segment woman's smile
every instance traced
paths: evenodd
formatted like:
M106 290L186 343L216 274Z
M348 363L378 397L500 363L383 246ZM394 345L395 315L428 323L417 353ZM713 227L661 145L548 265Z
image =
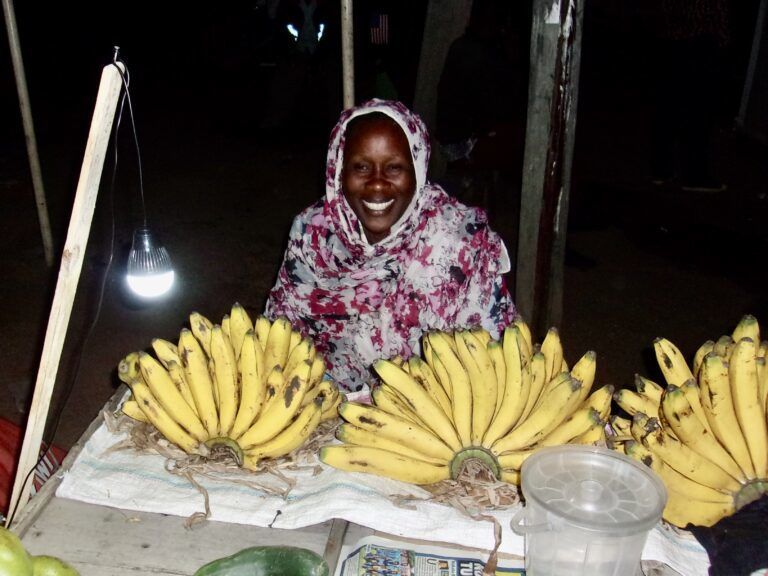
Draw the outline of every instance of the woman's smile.
M379 202L373 202L362 200L363 206L369 211L377 215L381 214L394 204L395 200L391 198L390 200Z

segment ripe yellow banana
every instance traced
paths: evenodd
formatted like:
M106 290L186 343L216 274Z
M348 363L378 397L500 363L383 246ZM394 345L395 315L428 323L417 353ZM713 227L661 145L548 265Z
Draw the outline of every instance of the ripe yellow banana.
M327 379L323 379L315 385L310 387L301 404L305 406L311 402L316 398L319 397L323 399L328 395L338 394L338 390L335 384L331 381ZM312 373L310 370L310 380L312 380Z
M735 412L747 444L756 475L760 478L765 478L768 474L768 431L766 427L766 417L759 394L759 386L755 361L756 355L756 349L755 342L749 338L743 338L735 344L731 356L729 371L729 376Z
M253 446L262 444L273 438L287 426L300 409L303 398L307 391L311 362L304 362L291 374L287 375L287 383L274 401L266 405L262 413L253 424L243 435L236 439L239 445L245 450Z
M310 389L318 385L324 379L326 367L325 366L324 357L316 351L310 373Z
M265 398L265 383L258 370L257 355L261 356L262 352L256 340L253 329L247 331L244 336L238 363L238 375L240 386L240 401L234 423L230 431L230 437L239 438L252 424L259 414Z
M558 374L562 365L563 357L563 349L558 330L552 326L548 331L544 339L541 344L541 352L545 358L546 375L545 379L548 383L554 376Z
M691 406L691 408L700 421L711 435L712 431L703 409L701 402L701 393L696 380L692 378L684 383L681 388Z
M507 470L505 469L501 471L501 481L518 486L520 485L520 472L516 470Z
M450 419L452 418L452 408L450 400L442 387L438 381L434 373L427 363L422 360L419 356L413 355L408 359L409 370L409 374L426 390L429 395L440 407L445 415Z
M461 450L462 444L450 419L422 386L412 377L394 364L386 360L379 360L374 363L374 369L383 381L400 393L405 399L408 405L431 430L449 446L456 451Z
M631 434L630 429L631 425L631 421L627 419L617 415L610 415L610 423L611 427L617 436L630 436Z
M471 446L472 436L472 391L469 377L464 367L453 349L451 344L452 340L449 336L441 332L433 332L428 335L429 343L436 358L443 366L450 380L450 384L453 416L453 421L460 439L463 446Z
M682 474L695 481L715 489L731 491L739 490L740 483L710 460L694 451L683 443L663 431L657 423L642 439L643 444L653 452L661 457L664 462Z
M190 315L189 320L192 333L204 350L207 356L210 356L210 341L211 331L213 327L213 323L208 318L197 312L192 312Z
M593 426L583 433L570 441L570 443L580 445L596 445L605 446L607 445L607 441L604 424Z
M693 374L688 366L682 353L673 343L664 338L655 338L653 345L658 364L668 384L672 384L676 386L680 387L687 381L693 378Z
M225 314L222 318L221 324L221 328L225 335L229 338L231 337L231 333L230 328L231 327L230 322L231 322L229 314Z
M254 323L254 330L257 339L263 351L266 349L266 344L268 340L269 334L272 324L269 319L263 316L258 316Z
M153 349L160 363L167 369L170 363L174 362L180 365L181 361L179 357L178 349L177 345L163 339L158 338L154 338L151 343Z
M706 356L702 365L699 378L702 395L702 404L707 418L715 436L737 462L748 478L756 478L755 472L745 438L742 432L735 412L729 379L728 367L722 357L714 353L710 353Z
M709 527L717 523L720 519L731 515L735 512L733 503L711 502L696 499L676 490L668 490L668 499L662 517L668 522L682 528L691 525Z
M701 366L707 354L714 351L715 342L711 340L708 340L701 345L697 350L694 356L692 364L692 370L694 377L698 378Z
M613 384L606 384L590 394L582 404L582 407L587 407L595 409L603 420L607 421L610 415L610 409L611 401L613 396L614 388Z
M122 412L127 416L133 419L141 422L148 423L149 420L139 406L136 400L132 397L129 399L125 400L121 406Z
M728 493L705 486L688 478L666 464L662 461L658 471L657 472L669 489L685 494L692 498L709 502L718 502L732 505L734 501L733 495Z
M213 384L208 367L208 361L201 344L194 336L192 332L185 328L181 330L178 348L186 381L189 386L197 408L197 413L203 425L211 436L216 436L218 432L218 413L214 397Z
M464 331L455 332L455 338L459 357L469 376L472 395L472 421L471 440L473 445L479 445L493 417L496 407L497 389L496 374L486 349L470 332Z
M382 449L365 446L343 445L332 445L321 448L319 457L321 461L336 468L348 471L371 473L414 484L431 484L450 478L450 472L447 465L439 465L411 458Z
M346 402L346 395L339 393L337 389L334 395L324 398L328 398L331 399L329 404L324 403L323 401L322 410L321 422L325 422L329 420L336 420L339 416L338 409L342 402Z
M535 443L546 436L563 422L575 407L582 384L569 376L565 380L545 393L541 404L531 412L528 418L514 428L505 436L496 441L492 447L492 451L497 454L512 450L519 450Z
M289 352L289 348L292 329L289 321L284 317L278 317L271 325L264 351L264 358L265 368L268 372L275 366L285 367Z
M239 395L237 369L234 350L229 340L224 334L220 326L214 325L211 335L211 351L219 401L219 435L228 436L237 415L239 403Z
M401 417L389 414L373 406L364 405L353 402L344 402L339 407L339 413L344 419L358 427L378 433L391 440L405 444L418 451L434 458L441 459L447 463L452 459L454 452L431 431Z
M373 431L360 428L347 422L341 424L337 429L335 437L343 443L378 448L409 457L439 465L445 464L445 460L438 458L434 458L420 452L405 444L387 438Z
M521 353L524 361L530 361L530 360L534 353L534 344L530 328L526 322L522 318L518 317L511 324L517 328L522 338Z
M144 352L139 352L139 363L143 379L149 388L153 396L168 415L198 441L202 442L208 439L209 435L197 416L192 410L182 396L166 370L155 358Z
M662 403L662 410L670 426L680 440L693 450L713 462L742 483L746 482L746 478L736 462L711 433L707 430L699 419L694 413L691 406L682 390L676 386L670 385L664 395Z
M306 361L313 362L314 360L315 348L310 339L301 339L296 345L291 348L285 365L283 369L285 373L290 373L302 362Z
M733 347L735 343L730 335L722 335L716 342L713 351L722 358L727 361L730 359L731 352Z
M141 378L141 374L139 364L139 352L131 352L124 357L118 364L118 376L120 380L126 384L130 384L134 380Z
M536 448L530 448L530 449L507 452L498 456L497 458L500 468L507 470L520 470L524 461L531 455L536 452Z
M199 445L198 441L182 428L163 408L155 398L147 385L139 380L134 380L129 385L134 396L140 408L152 425L169 441L188 453L194 453Z
M638 394L645 397L657 406L660 405L662 396L665 389L655 382L638 374L635 374L634 384Z
M496 406L494 413L494 419L499 412L505 394L506 376L506 365L504 359L502 344L500 342L492 341L487 345L487 350L492 362L494 370L496 374L497 389Z
M744 315L735 328L731 336L734 343L737 343L744 338L749 338L757 346L760 342L760 331L757 319L751 315Z
M195 414L198 415L196 406L193 395L185 378L184 372L179 359L179 363L173 362L169 362L167 369L172 381L181 394L184 399Z
M243 340L247 331L253 329L253 324L251 319L243 306L236 302L232 307L230 313L230 339L235 359L239 358Z
M600 428L603 424L603 420L598 411L592 408L582 408L576 410L546 436L539 440L536 446L555 446L565 444L596 427Z
M450 378L444 366L433 353L428 337L424 336L422 340L422 348L427 364L432 370L443 389L450 400L452 399L452 392Z
M614 399L619 406L630 415L633 416L638 413L643 413L651 417L658 417L659 409L658 405L654 404L651 400L629 389L622 389L614 392Z
M524 364L522 355L521 346L525 346L518 326L510 325L504 330L502 352L504 357L505 371L504 394L501 404L484 436L482 445L487 448L512 429L518 421L524 408L528 391L530 387L530 364Z
M762 410L764 414L768 408L768 369L766 365L766 358L758 356L755 360L758 380L758 394Z
M317 400L302 408L294 420L274 437L265 443L254 446L246 451L244 455L244 461L253 462L254 460L259 461L265 458L274 458L286 455L304 444L320 423L321 417L321 402Z
M543 390L547 386L548 382L546 378L546 359L541 352L535 352L531 358L530 363L530 377L528 390L523 390L522 395L525 399L525 405L521 413L518 421L521 422L527 418L538 402L542 395Z
M494 340L492 336L489 331L482 327L477 327L470 330L470 332L481 344L485 348L487 348L488 344Z
M301 333L297 330L292 330L290 337L289 346L289 355L293 348L301 342L302 338Z
M420 418L407 404L398 392L390 386L385 383L373 389L372 396L375 406L388 413L405 419L421 427L428 428Z
M596 353L593 351L587 351L576 363L570 370L570 376L582 382L581 392L583 401L591 391L595 379L596 369Z

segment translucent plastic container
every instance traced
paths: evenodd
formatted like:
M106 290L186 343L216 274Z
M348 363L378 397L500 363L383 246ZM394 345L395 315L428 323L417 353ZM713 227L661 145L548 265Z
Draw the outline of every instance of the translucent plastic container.
M619 453L599 447L568 445L541 449L527 459L521 468L521 482L525 505L512 520L512 530L525 537L525 562L528 576L558 575L581 576L632 576L639 572L640 557L649 532L659 521L666 502L666 491L661 479L647 467Z

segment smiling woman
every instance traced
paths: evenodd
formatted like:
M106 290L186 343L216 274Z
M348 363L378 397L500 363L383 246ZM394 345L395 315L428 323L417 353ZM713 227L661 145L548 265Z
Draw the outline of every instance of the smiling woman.
M428 330L455 330L482 326L495 335L515 317L515 309L502 277L511 268L506 250L498 235L489 228L484 211L466 207L426 180L430 149L428 135L421 119L398 102L373 100L344 112L332 132L327 161L325 197L302 212L293 223L283 264L267 303L266 313L271 319L283 314L311 338L325 357L329 372L343 390L362 390L368 382L372 363L379 358L406 357L419 353L421 335Z

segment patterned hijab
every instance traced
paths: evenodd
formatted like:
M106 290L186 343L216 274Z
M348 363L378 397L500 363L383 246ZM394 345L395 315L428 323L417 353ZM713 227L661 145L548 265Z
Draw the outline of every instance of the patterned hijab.
M495 335L515 317L515 310L501 276L511 267L502 241L488 226L484 211L464 206L426 179L430 150L428 134L422 120L400 103L375 99L344 112L332 132L327 159L325 197L295 218L282 266L267 303L266 314L270 319L283 314L313 339L319 351L324 354L330 375L346 390L360 390L370 378L369 366L378 358L407 357L420 351L420 337L424 331L466 328L482 325ZM346 128L353 117L374 112L385 113L400 126L408 139L416 176L416 188L412 201L401 218L392 226L389 236L374 245L368 243L361 224L346 200L341 187Z

